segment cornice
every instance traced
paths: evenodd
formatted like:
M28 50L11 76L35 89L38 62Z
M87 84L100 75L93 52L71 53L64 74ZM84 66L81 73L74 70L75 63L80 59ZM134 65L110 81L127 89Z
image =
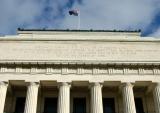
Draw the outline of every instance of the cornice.
M110 61L103 60L105 61L101 60L0 60L0 64L25 64L29 65L36 64L40 65L43 64L65 64L63 65L68 64L78 64L82 65L80 64L84 65L82 64L87 65L93 65L91 64L96 65L134 65L145 66L143 65L148 66L150 66L155 65L153 66L160 65L160 61L119 61L113 60L115 61L108 60Z
M22 37L18 35L13 37L7 36L0 37L0 42L10 42L8 41L15 42L24 42L22 41L31 42L40 42L44 41L42 42L48 41L46 42L51 41L49 42L54 41L69 41L78 42L76 41L81 42L81 41L85 42L89 42L87 41L92 42L129 42L127 43L132 42L133 44L133 42L137 43L140 42L144 43L143 42L159 43L160 41L160 39L151 37L134 37L134 38L126 36L116 37L112 37L108 38L110 37L97 36L97 38L91 38L81 37L80 39L80 36L71 36L68 38L63 38L66 36L62 36L61 39L58 35L58 38L55 38L56 36L50 38L44 37L46 38L43 38L39 36L34 37L32 36L22 36ZM91 35L90 37L92 37Z

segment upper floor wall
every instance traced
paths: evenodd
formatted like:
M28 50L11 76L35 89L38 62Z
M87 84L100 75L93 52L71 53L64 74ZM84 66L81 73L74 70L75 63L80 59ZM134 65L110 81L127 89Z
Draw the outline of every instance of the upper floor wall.
M14 36L8 36L0 38L0 61L3 62L9 61L18 62L22 62L26 61L28 62L37 61L48 62L46 61L61 62L77 62L86 63L88 62L93 63L116 62L145 62L156 63L160 62L160 40L151 38L145 38L140 37L140 32L112 32L98 31L92 32L84 31L86 32L76 31L69 31L71 32L65 31L28 31L23 31L18 31L18 35Z

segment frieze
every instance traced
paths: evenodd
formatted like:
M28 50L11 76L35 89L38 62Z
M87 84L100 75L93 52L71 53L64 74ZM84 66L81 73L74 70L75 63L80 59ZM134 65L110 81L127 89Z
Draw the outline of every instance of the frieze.
M18 66L14 64L10 65L9 64L3 65L5 64L1 65L0 66L0 73L11 73L32 74L52 74L50 75L54 74L69 75L67 74L82 75L88 75L86 74L93 75L160 75L160 66L156 65L149 66L145 65L144 66L140 65L130 65L126 66L122 65L117 65L119 66L113 65L93 65L89 64L91 65L84 64L84 65L71 64L65 65L61 64L45 65L28 65L30 64L26 65L20 64Z

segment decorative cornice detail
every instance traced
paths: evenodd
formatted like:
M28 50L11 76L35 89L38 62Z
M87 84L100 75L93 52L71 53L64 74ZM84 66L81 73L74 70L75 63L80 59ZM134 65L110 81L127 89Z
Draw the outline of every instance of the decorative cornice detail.
M0 73L13 73L18 74L16 73L25 74L57 74L66 75L70 74L81 75L88 75L86 74L93 75L160 75L160 65L124 65L107 65L109 64L103 65L105 64L99 65L101 64L97 65L89 64L91 65L83 64L66 64L48 64L50 65L42 64L22 64L16 65L18 64L0 64Z

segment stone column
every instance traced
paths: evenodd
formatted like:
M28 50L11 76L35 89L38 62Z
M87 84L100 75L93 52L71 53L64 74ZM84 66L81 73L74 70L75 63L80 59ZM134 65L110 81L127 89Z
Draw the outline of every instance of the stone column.
M8 84L4 82L0 82L0 113L3 113L4 111L5 102L7 90Z
M155 109L156 113L160 113L160 83L157 83L154 89L153 90L153 96L155 105Z
M102 96L102 85L99 83L92 83L90 89L91 87L91 113L103 113L103 109Z
M38 93L39 83L34 82L30 82L28 86L26 100L25 106L25 110L24 113L36 113L37 107L37 103Z
M134 99L133 86L131 83L125 83L122 85L122 89L123 101L124 113L136 113L135 103Z
M59 90L58 105L58 113L70 113L70 84L65 82L61 83L59 85Z

